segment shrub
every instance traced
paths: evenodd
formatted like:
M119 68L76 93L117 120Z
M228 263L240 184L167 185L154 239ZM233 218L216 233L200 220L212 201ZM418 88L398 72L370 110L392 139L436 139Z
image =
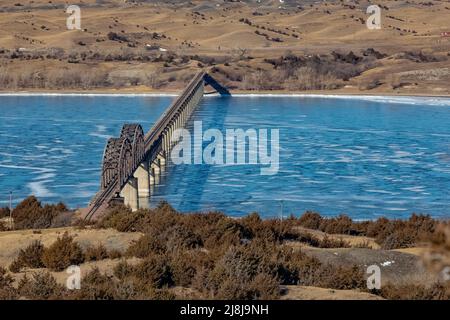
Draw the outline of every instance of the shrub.
M355 265L351 267L336 267L329 264L322 266L318 271L319 278L317 283L315 285L320 287L336 289L342 290L347 289L366 289L366 284L365 275L362 269Z
M167 250L175 250L183 248L188 249L196 248L202 245L202 241L200 237L189 229L182 225L175 225L166 229L162 236L166 244Z
M4 218L9 217L10 213L10 211L8 207L4 207L0 208L0 219Z
M318 247L323 248L350 248L351 246L350 244L341 238L339 239L335 239L331 238L326 235L320 242L318 246Z
M163 255L152 255L144 259L142 262L135 266L135 270L134 275L140 282L146 285L156 288L161 288L164 286L169 286L173 284L172 275L171 270L170 270L167 257Z
M283 247L277 254L278 265L277 272L279 278L282 284L287 285L301 285L312 286L318 283L318 276L317 271L321 266L320 261L314 257L310 257L300 251L295 251L291 248Z
M227 252L216 262L214 267L211 271L203 267L195 279L194 285L197 289L214 298L221 299L253 299L265 296L270 296L273 292L273 281L274 277L269 259L262 248L255 245L250 245L246 246L236 246L229 248ZM256 278L258 274L265 274L264 279L271 279L266 287L261 286L261 278Z
M376 293L387 299L394 300L450 300L450 287L440 283L436 283L430 286L426 286L418 284L410 284L395 286L389 282L387 285L382 286L379 291L373 291Z
M141 229L148 224L148 218L151 213L149 210L140 210L133 212L129 208L122 206L116 206L110 210L108 214L100 220L98 222L96 225L97 228L112 228L117 230L121 232L141 232L145 230Z
M399 231L388 235L384 238L380 237L377 242L381 244L382 249L389 250L399 248L406 248L414 246L416 241L415 237L407 231Z
M228 300L246 300L255 299L268 296L270 297L276 290L273 284L277 287L279 287L275 280L264 274L260 274L255 277L254 281L248 282L250 283L239 281L239 278L233 277L225 278L218 289L214 297L215 299ZM267 281L266 283L261 283L261 279Z
M165 288L159 289L153 287L146 283L136 276L134 268L127 264L126 261L121 261L114 269L115 276L120 280L118 281L113 277L101 273L98 268L93 268L82 280L81 290L77 290L72 297L73 299L94 300L108 300L155 299L162 300L175 298L176 297ZM127 272L123 272L126 268Z
M127 37L120 35L114 32L109 32L107 35L108 39L112 41L119 41L128 42L128 41Z
M322 217L318 213L307 211L298 219L298 223L302 226L306 228L313 229L319 229L322 219Z
M155 254L161 254L165 253L165 246L155 235L151 234L146 234L136 241L131 244L127 250L126 253L127 256L132 256L140 258L144 258L150 255Z
M425 241L430 239L433 235L437 226L437 221L433 220L429 215L418 215L414 214L407 220L383 220L378 227L378 234L376 234L376 241L380 244L383 249L405 248L414 246L420 241Z
M101 273L97 267L95 267L88 273L82 278L81 289L76 291L74 299L97 300L111 300L117 298L117 294L116 287L114 280L110 277Z
M215 223L208 225L202 226L200 230L196 232L202 237L202 241L206 249L207 248L213 248L219 246L229 247L230 246L239 244L241 239L244 235L243 228L238 222L228 217L223 217L225 218L220 219Z
M14 225L16 229L33 229L47 228L51 227L53 221L59 214L68 210L64 204L60 203L56 205L45 205L43 208L40 202L33 196L30 196L17 205L12 214L14 221Z
M21 296L23 296L29 299L37 299L41 300L46 299L56 299L61 298L64 290L62 286L58 285L55 278L48 272L37 272L33 274L31 279L25 275L21 280L18 285L18 290Z
M347 267L337 267L330 264L323 264L316 257L311 257L300 251L295 251L290 248L282 248L277 254L278 265L277 270L278 277L283 285L290 285L294 284L308 286L316 286L325 288L342 289L364 289L366 284L365 275L361 269L357 266Z
M18 256L12 263L10 267L10 272L20 272L20 269L24 267L33 268L40 268L44 267L42 260L43 253L44 251L44 247L40 241L34 240L29 246L24 249L21 249Z
M10 300L17 299L18 295L17 291L13 286L14 281L12 277L11 276L7 274L7 270L5 268L1 267L0 268L0 300Z
M10 271L14 273L19 273L21 270L23 266L21 262L17 259L16 259L10 264L9 269Z
M280 289L279 282L274 276L263 273L259 273L255 277L249 285L250 290L253 300L274 300L280 297Z
M114 274L118 281L113 277L103 274L96 268L92 269L84 278L82 284L82 288L75 294L75 299L85 299L96 300L100 299L104 300L119 299L140 299L153 299L160 300L173 299L176 297L165 288L156 288L143 279L143 276L139 277L138 278L136 269L124 260L115 265Z
M195 277L198 270L204 267L212 268L213 263L205 252L198 250L178 250L171 253L169 263L173 281L175 286L180 286L187 287L191 285L193 280Z
M119 209L114 216L114 211L112 217L119 223L116 227L119 231L124 230L129 231L127 232L137 231L146 233L153 232L161 233L169 227L176 224L177 220L181 215L176 212L167 202L162 202L154 209L143 209L130 213L129 208L127 212Z
M84 260L87 261L97 261L109 258L109 255L107 249L101 244L98 245L92 248L92 246L85 249L84 254Z
M132 265L128 264L126 260L122 260L114 266L113 270L113 274L120 280L123 280L128 277L134 273L134 268Z
M4 222L2 221L0 221L0 232L3 231L7 231L8 229L8 228Z
M446 269L450 266L450 222L442 222L437 226L435 231L430 238L428 247L425 253L422 258L424 264L427 269L435 275L437 275L440 279L445 278L444 274ZM448 291L447 291L450 295L450 282L447 280L448 288L447 286Z
M61 271L68 267L72 265L77 265L83 262L83 253L80 247L77 243L72 240L74 239L67 234L69 233L64 233L63 237L57 239L49 248L44 249L42 260L45 266L50 269L56 271Z
M123 254L122 253L121 251L116 249L113 249L108 252L108 258L111 259L117 259L121 258Z
M284 241L282 240L297 239L299 234L292 232L292 222L290 219L281 221L277 220L262 220L258 214L254 213L240 220L241 225L244 226L243 235L252 238L257 238L261 241L276 242L278 243Z
M324 220L322 220L320 227L319 227L321 231L332 234L345 234L356 235L357 233L353 231L352 225L352 221L349 217L344 215L341 215L335 218L331 218Z

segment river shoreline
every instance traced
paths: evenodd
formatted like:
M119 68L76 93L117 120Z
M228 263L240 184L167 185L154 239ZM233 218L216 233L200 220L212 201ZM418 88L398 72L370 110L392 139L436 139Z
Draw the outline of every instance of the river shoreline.
M332 96L344 96L342 97L353 96L382 97L423 97L450 98L450 93L432 93L420 92L416 93L387 91L383 90L366 93L359 90L354 90L350 89L326 90L309 90L299 91L277 90L230 90L231 94L237 96L280 96L284 97L289 96L317 96L321 97ZM175 96L179 94L182 88L167 89L159 90L143 86L117 89L112 88L94 89L79 89L43 90L39 89L19 90L12 91L0 89L0 96L33 95L39 96L44 95L49 96L53 95L58 96L60 95L103 96Z
M351 92L319 91L254 91L234 90L230 91L233 96L240 97L287 97L338 98L366 97L371 98L435 98L450 99L450 94L437 95L435 94L415 94L385 93L382 92L370 94ZM0 91L0 97L11 96L91 96L95 97L99 96L112 97L116 96L121 97L158 97L177 96L180 90L153 91L149 90L145 91L141 90L132 91L124 90L90 90L82 91L72 90L26 91ZM216 96L214 94L209 96Z

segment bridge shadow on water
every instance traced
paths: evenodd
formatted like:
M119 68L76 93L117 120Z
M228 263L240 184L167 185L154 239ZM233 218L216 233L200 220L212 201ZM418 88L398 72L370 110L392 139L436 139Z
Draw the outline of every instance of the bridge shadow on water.
M169 159L165 172L161 177L161 181L159 185L155 187L152 195L150 199L150 206L154 207L161 201L166 200L179 211L200 211L217 210L216 205L220 204L220 199L216 200L213 208L201 201L205 191L205 187L211 173L212 166L207 164L188 164L176 165ZM195 121L202 121L203 133L209 129L217 129L225 134L225 122L228 112L229 106L232 102L231 96L210 96L204 98L198 106L187 123L186 128L190 133L193 141ZM206 140L203 144L202 151L210 142ZM185 179L179 179L179 177L190 177ZM192 158L194 153L192 148Z

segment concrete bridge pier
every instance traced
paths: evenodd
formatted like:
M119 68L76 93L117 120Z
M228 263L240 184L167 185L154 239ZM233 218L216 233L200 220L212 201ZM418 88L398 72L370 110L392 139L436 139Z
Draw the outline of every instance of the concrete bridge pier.
M169 148L168 150L169 152L173 145L173 141L172 138L174 130L173 123L171 123L168 128L169 144Z
M158 159L161 174L165 172L165 168L167 163L166 158L164 154L165 153L159 153L157 157L157 161Z
M180 127L184 127L185 121L185 108L183 108L180 113Z
M149 166L150 164L149 177L150 188L153 188L151 187L155 186L155 170L151 165L150 163Z
M134 176L137 180L138 184L138 194L139 198L146 198L150 197L150 178L149 165L148 161L143 161L139 166L134 174Z
M170 142L169 133L168 129L166 129L163 134L162 149L164 152L168 153L170 148Z
M175 124L175 128L176 130L180 128L181 126L181 114L178 114Z
M161 152L160 152L157 157L158 161L159 159L160 166L161 168L166 166L167 162L167 157L165 153ZM168 153L167 154L168 156Z
M120 193L120 196L124 198L124 205L129 207L134 211L138 210L139 208L139 202L138 185L138 181L139 180L134 177L130 177L130 178Z
M151 165L153 176L154 185L158 185L160 183L161 167L160 159L157 157L152 161Z

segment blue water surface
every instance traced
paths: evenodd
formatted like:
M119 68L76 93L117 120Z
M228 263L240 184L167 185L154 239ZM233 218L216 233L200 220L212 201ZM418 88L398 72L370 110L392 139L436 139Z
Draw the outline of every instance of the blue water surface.
M256 211L266 217L293 214L297 215L307 210L314 210L326 215L348 214L356 219L371 219L379 216L406 217L413 213L427 213L437 217L450 217L450 99L422 98L377 98L257 97L205 97L188 128L192 133L192 121L202 121L204 129L263 129L280 129L280 167L277 175L263 176L258 165L169 165L159 187L154 190L152 203L167 199L175 208L184 211L222 210L230 215L237 216ZM7 193L11 190L17 200L33 193L44 201L55 202L61 200L73 207L85 205L98 188L102 153L107 137L118 134L123 122L140 122L146 131L169 104L172 97L2 97L0 99L0 204L7 202Z
M53 202L62 201L72 207L80 207L86 205L99 188L102 156L107 138L119 135L123 123L140 123L147 131L163 112L173 98L169 97L126 97L96 96L0 96L0 206L7 204L10 190L16 203L28 195L33 194L45 202Z

